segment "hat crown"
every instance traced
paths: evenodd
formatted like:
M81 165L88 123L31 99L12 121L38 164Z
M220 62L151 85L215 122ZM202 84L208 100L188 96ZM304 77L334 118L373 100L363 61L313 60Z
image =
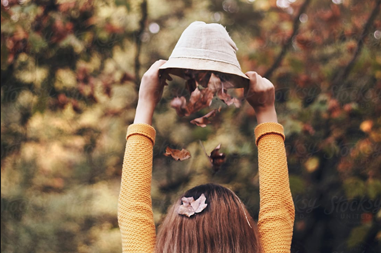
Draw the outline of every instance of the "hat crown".
M215 23L207 24L204 22L199 21L195 21L188 26L183 32L178 42L179 46L183 47L187 47L211 50L215 50L218 49L212 46L216 44L215 42L219 43L221 47L225 45L225 49L230 49L231 53L235 53L238 49L236 45L229 35L225 28L220 24Z
M238 49L236 45L229 35L224 26L216 23L206 24L205 22L195 21L188 26L183 32L180 37L167 62L159 68L162 70L167 70L168 73L182 77L184 77L184 71L189 69L192 70L211 71L229 74L231 75L229 77L234 84L236 88L243 87L247 87L249 79L242 71L236 55Z
M234 65L240 69L240 66L236 56L236 52L238 49L236 45L229 35L225 28L221 25L216 23L206 24L205 22L195 21L188 26L183 32L174 49L170 57L170 58L194 58L222 62Z

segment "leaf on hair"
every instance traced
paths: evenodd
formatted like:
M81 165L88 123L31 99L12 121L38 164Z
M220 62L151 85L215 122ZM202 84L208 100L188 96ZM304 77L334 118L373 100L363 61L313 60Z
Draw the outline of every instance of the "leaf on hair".
M188 217L190 217L196 213L199 213L203 211L207 206L206 202L205 204L206 198L204 194L200 194L202 195L196 200L195 201L193 197L183 197L182 200L182 206L181 204L178 210L178 214L184 215Z

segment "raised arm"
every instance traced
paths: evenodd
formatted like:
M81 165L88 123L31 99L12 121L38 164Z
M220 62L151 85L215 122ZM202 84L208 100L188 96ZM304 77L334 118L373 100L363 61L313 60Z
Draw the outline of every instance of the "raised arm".
M258 147L258 160L259 174L260 196L260 210L259 214L258 227L261 241L264 252L268 253L273 252L290 252L290 248L292 239L294 220L294 205L290 190L286 155L284 143L284 133L282 125L274 122L266 122L258 125L255 129L256 142Z
M122 238L122 244L123 252L153 253L154 249L156 236L152 210L151 193L153 146L155 142L155 130L151 125L153 112L162 95L163 87L165 82L159 82L158 69L166 61L157 61L145 74L142 79L139 94L139 99L135 117L134 124L129 125L126 138L127 140L125 151L123 164L121 186L118 204L118 221Z
M123 252L153 252L155 241L155 228L153 218L151 198L151 188L153 145L155 137L155 130L150 125L142 124L133 124L128 127L127 142L125 150L122 174L121 186L118 205L118 221L122 238L122 244Z
M260 208L258 224L259 234L262 247L264 253L279 252L290 252L293 231L294 217L295 209L290 189L286 154L284 142L285 137L283 126L278 123L274 104L275 98L275 92L273 84L268 80L260 76L254 72L248 72L247 75L251 78L250 87L247 93L247 100L254 107L257 117L258 125L255 129L255 142L258 148L259 186L260 184Z

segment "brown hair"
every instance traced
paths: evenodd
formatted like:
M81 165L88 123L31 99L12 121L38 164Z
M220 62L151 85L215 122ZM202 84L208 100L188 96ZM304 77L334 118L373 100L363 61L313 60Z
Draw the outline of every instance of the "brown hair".
M239 198L234 192L222 186L214 184L205 184L193 188L187 191L182 197L192 197L195 199L199 198L202 193L204 193L208 205L205 210L188 218L188 217L178 214L177 210L181 204L181 198L170 208L166 217L160 226L156 242L156 247L155 252L209 253L247 252L256 253L261 252L259 241L257 226Z

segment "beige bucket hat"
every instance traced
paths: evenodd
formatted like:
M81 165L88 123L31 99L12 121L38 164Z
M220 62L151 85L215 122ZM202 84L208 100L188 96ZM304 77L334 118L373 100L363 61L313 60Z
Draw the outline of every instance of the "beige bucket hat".
M159 68L162 70L167 70L168 73L183 77L184 69L214 71L232 75L231 77L235 87L244 87L249 84L249 79L241 70L241 68L236 56L237 46L231 38L225 28L221 25L216 23L206 24L205 22L195 21L188 26L183 32L167 62Z

